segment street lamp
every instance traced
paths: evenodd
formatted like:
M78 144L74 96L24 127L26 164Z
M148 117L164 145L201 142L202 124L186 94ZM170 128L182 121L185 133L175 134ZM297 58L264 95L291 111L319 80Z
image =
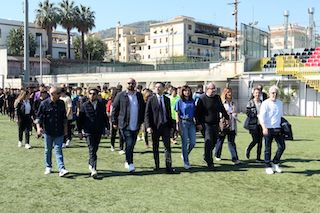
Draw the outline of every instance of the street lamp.
M29 84L30 79L29 74L30 76L29 67L29 49L28 26L28 0L25 0L24 3L24 13L25 17L24 22L24 82L25 86L28 86Z
M43 55L42 57L43 54L42 49L42 34L40 34L39 37L39 48L40 54L39 52L40 64L40 84L44 83L43 82L43 72L42 59Z

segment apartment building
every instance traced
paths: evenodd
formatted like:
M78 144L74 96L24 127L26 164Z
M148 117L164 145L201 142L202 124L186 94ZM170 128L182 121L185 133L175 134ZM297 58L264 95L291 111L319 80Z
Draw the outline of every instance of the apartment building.
M161 63L178 58L185 58L202 61L217 61L220 57L220 44L222 40L225 40L226 36L225 34L221 33L219 26L195 21L195 18L184 16L178 16L168 21L150 24L150 31L141 35L138 29L119 25L116 28L116 34L115 38L108 38L104 40L107 45L107 60L112 60L123 62Z
M308 41L307 28L299 25L297 24L289 24L288 27L288 34L287 32L288 38L288 49L292 49L303 48L307 47ZM284 49L285 32L285 28L283 24L278 26L270 26L271 46L272 49Z
M3 19L0 18L0 48L4 49L6 48L7 38L9 34L12 29L17 29L21 27L24 27L24 22L18 21L13 20ZM29 31L34 37L36 41L37 45L36 54L39 55L40 53L40 35L42 38L42 48L44 52L47 50L48 39L46 31L33 23L29 23Z
M66 56L67 50L67 34L64 32L53 32L53 41L52 58L62 58ZM6 49L7 38L9 34L12 29L17 29L21 27L24 27L24 22L20 21L11 20L5 19L1 19L0 17L0 48L2 49ZM37 45L36 52L35 54L39 56L40 54L40 38L41 36L42 48L42 53L44 56L48 48L48 37L46 31L40 27L33 23L29 23L29 31L34 37L36 41ZM75 59L74 49L72 45L71 46L71 59ZM72 42L72 38L77 34L72 33L71 36L71 40Z

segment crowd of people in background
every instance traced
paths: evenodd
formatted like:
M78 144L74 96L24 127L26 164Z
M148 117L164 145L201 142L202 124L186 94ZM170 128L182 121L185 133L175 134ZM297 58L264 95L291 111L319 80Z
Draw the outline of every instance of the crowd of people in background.
M158 171L160 167L159 147L160 137L164 146L166 172L171 174L176 172L173 166L171 154L171 146L178 143L176 138L181 137L181 158L185 169L190 170L192 165L188 158L197 142L197 131L204 141L204 152L203 159L209 169L214 169L214 161L221 161L223 143L226 138L232 161L234 165L242 164L238 155L236 143L238 114L232 88L226 86L218 96L215 84L198 85L193 94L191 86L185 85L177 87L159 82L155 83L153 88L145 88L137 83L135 79L129 78L124 89L121 85L109 88L107 84L102 87L83 88L79 87L69 87L63 84L58 87L41 84L38 89L32 87L21 89L0 89L0 113L8 115L9 119L18 123L18 147L33 148L29 138L34 127L36 138L44 138L44 149L45 175L52 173L52 149L54 149L60 177L64 176L69 173L64 164L62 149L72 146L73 137L77 136L81 139L85 138L89 151L89 169L91 177L97 177L97 153L102 136L110 137L111 146L110 150L114 153L116 138L119 137L119 155L125 155L125 168L131 173L135 171L134 158L134 148L137 140L143 140L147 149L152 148L154 161L154 171ZM266 164L265 172L268 174L281 173L280 159L285 149L285 143L281 128L281 119L283 115L283 105L279 98L279 89L275 86L270 87L268 97L261 84L252 90L252 96L247 104L245 128L249 130L252 140L248 145L244 154L248 160L253 147L257 145L256 162ZM273 138L278 146L275 157L271 160L271 145ZM261 157L263 137L265 146L264 162Z

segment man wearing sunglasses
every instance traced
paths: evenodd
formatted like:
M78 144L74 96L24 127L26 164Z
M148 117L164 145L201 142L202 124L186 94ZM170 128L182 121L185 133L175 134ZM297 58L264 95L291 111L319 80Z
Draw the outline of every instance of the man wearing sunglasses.
M37 115L37 121L36 119L37 127L37 132L39 136L44 132L45 156L45 160L46 168L44 174L49 175L52 170L52 147L54 146L59 172L60 177L64 176L69 173L65 168L62 150L62 146L64 138L67 134L67 121L65 105L63 101L59 99L60 95L60 89L54 86L49 89L50 97L45 100L41 102Z
M105 128L109 129L109 122L106 115L106 111L105 104L98 100L98 89L89 89L89 100L82 104L79 114L79 118L78 122L79 126L79 138L82 139L84 133L86 137L86 141L89 149L89 169L93 178L97 178L97 153L102 134L104 133Z
M143 97L141 93L136 91L136 82L134 78L129 78L127 82L127 90L118 93L112 105L112 123L114 128L119 128L122 136L125 142L126 147L125 150L126 157L125 168L130 172L135 172L135 167L133 163L133 152L135 144L137 139L137 135L140 127L143 122L144 118L145 103Z

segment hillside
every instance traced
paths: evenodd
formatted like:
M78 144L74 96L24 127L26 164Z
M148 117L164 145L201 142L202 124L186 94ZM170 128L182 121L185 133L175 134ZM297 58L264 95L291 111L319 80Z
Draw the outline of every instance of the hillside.
M139 29L137 33L141 33L141 34L149 31L150 28L149 25L154 23L158 23L160 21L149 20L147 21L142 21L136 22L129 24L123 26L125 26L138 28ZM96 33L99 34L102 39L110 37L114 37L115 35L115 27L114 27L99 31Z

